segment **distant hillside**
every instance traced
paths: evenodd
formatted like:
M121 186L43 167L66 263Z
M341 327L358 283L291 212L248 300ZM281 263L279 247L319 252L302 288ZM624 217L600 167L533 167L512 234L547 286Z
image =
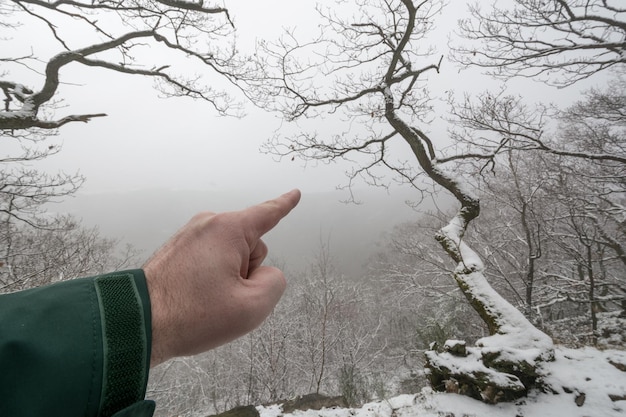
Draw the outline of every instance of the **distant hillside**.
M320 240L325 241L329 240L336 267L346 274L356 274L372 253L383 232L391 230L395 225L418 218L419 213L404 203L414 198L414 192L408 188L388 194L382 189L368 189L357 192L357 196L363 203L358 205L341 203L347 194L340 191L322 193L304 194L300 204L280 225L266 236L265 240L270 248L270 257L284 263L289 269L298 270L307 267L319 247ZM85 226L98 226L104 236L120 239L142 250L146 258L164 242L196 212L210 210L215 212L240 209L272 197L268 195L223 191L155 190L133 192L80 195L51 207L54 211L70 213L82 219ZM432 203L420 205L420 211L433 209Z

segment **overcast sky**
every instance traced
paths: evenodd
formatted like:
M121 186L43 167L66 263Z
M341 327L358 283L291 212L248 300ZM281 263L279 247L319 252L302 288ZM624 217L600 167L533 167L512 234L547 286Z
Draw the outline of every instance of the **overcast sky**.
M333 189L344 180L345 167L322 165L305 165L300 161L285 160L279 163L271 156L259 153L259 148L282 123L276 115L261 111L250 105L246 107L247 116L242 119L218 116L208 103L189 99L159 99L151 80L73 65L63 72L63 79L74 83L62 87L60 92L69 108L58 112L61 116L73 108L77 112L107 113L108 117L95 119L88 124L70 124L61 129L59 139L63 145L63 151L41 164L51 172L60 169L69 172L79 171L88 179L81 192L90 193L160 187L202 189L270 189L278 192L297 187L309 192ZM230 2L228 6L238 29L241 47L251 46L258 37L277 38L283 25L296 23L295 17L300 15L304 19L315 13L313 7L316 2L305 0L294 1L275 0L260 2Z
M219 117L207 103L188 99L159 99L151 80L73 65L63 73L63 77L74 84L62 86L60 94L69 106L67 112L73 109L80 113L107 113L108 117L95 119L88 124L71 124L62 128L58 139L63 145L63 152L41 163L50 173L60 169L69 172L80 171L87 179L83 193L151 188L221 189L265 189L272 193L298 187L307 192L331 190L345 182L344 171L350 167L345 165L304 164L300 161L285 160L278 162L271 156L259 153L259 147L282 124L278 116L247 106L248 115L242 119ZM238 29L242 49L251 46L256 38L275 39L283 26L298 26L300 31L306 33L307 25L315 25L314 0L272 0L268 1L235 1L227 3ZM444 60L441 74L430 76L429 86L435 95L449 89L479 91L489 86L498 86L485 77L476 77L476 72L461 71L452 63ZM454 4L446 8L440 18L434 42L440 47L440 54L447 55L447 35L466 8ZM510 84L534 101L541 99L561 101L571 92L547 89L544 84L517 81ZM65 115L62 108L57 116ZM400 144L397 152L403 152Z

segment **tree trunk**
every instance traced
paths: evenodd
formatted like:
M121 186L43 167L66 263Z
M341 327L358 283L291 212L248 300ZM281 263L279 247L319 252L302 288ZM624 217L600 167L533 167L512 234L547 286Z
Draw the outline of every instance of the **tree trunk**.
M454 277L462 292L487 325L490 335L477 341L475 348L462 349L462 355L450 340L442 351L428 351L426 357L432 386L440 391L455 384L459 392L489 402L515 399L524 395L539 383L539 373L537 365L541 362L555 359L552 339L532 325L526 317L492 288L485 277L483 263L479 256L464 242L463 237L470 222L480 214L480 201L460 179L454 177L440 168L432 151L432 142L423 132L406 124L395 112L394 98L389 88L385 89L386 119L410 146L420 166L434 181L453 194L461 204L461 208L448 224L437 233L436 239L456 264Z

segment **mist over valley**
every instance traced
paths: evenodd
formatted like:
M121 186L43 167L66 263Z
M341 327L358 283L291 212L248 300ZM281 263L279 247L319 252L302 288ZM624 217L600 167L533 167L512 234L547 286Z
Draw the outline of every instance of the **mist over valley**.
M266 235L265 240L269 247L268 262L284 265L287 270L295 271L307 268L319 249L321 242L329 244L333 263L339 272L350 275L360 274L371 255L377 252L383 234L392 230L394 226L409 221L414 221L424 212L435 210L435 205L431 199L425 199L414 209L406 201L416 201L420 195L413 189L407 187L389 192L375 188L355 190L354 195L360 204L346 203L349 193L342 190L325 192L303 193L300 204L273 230ZM112 192L93 194L80 194L52 206L50 211L70 214L81 220L85 227L97 227L103 236L119 240L121 245L130 244L141 251L141 261L146 259L195 214L202 211L222 212L241 209L275 197L262 189L254 193L231 190L197 190L145 189L136 191ZM450 204L450 199L440 195L439 200L446 201Z

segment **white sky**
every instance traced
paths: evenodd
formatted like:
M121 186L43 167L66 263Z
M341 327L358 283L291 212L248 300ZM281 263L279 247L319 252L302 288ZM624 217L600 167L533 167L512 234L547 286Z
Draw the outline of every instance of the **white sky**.
M306 192L331 190L346 181L344 173L348 166L313 164L305 167L301 161L284 160L278 164L271 156L259 153L259 147L282 124L277 115L269 114L248 106L248 116L242 119L218 117L208 103L186 99L159 99L151 80L111 73L101 70L74 65L62 73L64 79L74 84L62 86L60 93L69 107L58 112L58 117L70 113L107 113L108 117L95 119L88 124L76 123L64 126L58 139L63 145L63 151L40 165L49 171L81 172L88 180L81 192L88 193L116 190L121 191L144 188L237 189L266 189L278 192L297 187ZM276 39L283 26L297 26L299 31L306 32L306 25L315 25L314 0L272 0L227 3L238 29L242 48L252 45L255 38ZM433 95L450 89L480 91L494 83L487 78L460 71L453 63L445 61L440 75L431 75ZM441 46L441 54L447 55L447 35L465 9L453 1L441 17L435 43ZM521 81L519 88L533 100L546 99L559 101L559 95L570 95L569 91L549 90L550 97L542 97L548 89L544 84ZM20 79L20 74L14 73L12 79ZM24 32L32 40L32 33Z
M299 187L314 191L335 186L318 180L318 176L329 178L342 174L342 170L325 166L314 170L304 169L301 163L275 162L270 155L261 155L258 148L280 125L280 118L247 105L245 118L219 117L209 103L184 98L172 99L161 99L152 87L152 80L75 66L64 72L68 81L81 80L80 85L63 87L63 96L76 112L105 112L109 117L96 119L89 123L68 125L60 131L64 151L45 162L49 170L61 168L67 172L80 171L88 180L82 192L94 192L158 187L203 189L222 188L247 188L270 187L281 190ZM290 2L264 2L264 8L254 2L244 12L236 11L231 12L243 35L247 33L245 20L250 20L257 29L261 26L253 21L263 15L261 27L273 28L276 33L285 15L295 8ZM283 12L276 12L279 3L283 3ZM244 40L250 43L255 39L251 35Z

